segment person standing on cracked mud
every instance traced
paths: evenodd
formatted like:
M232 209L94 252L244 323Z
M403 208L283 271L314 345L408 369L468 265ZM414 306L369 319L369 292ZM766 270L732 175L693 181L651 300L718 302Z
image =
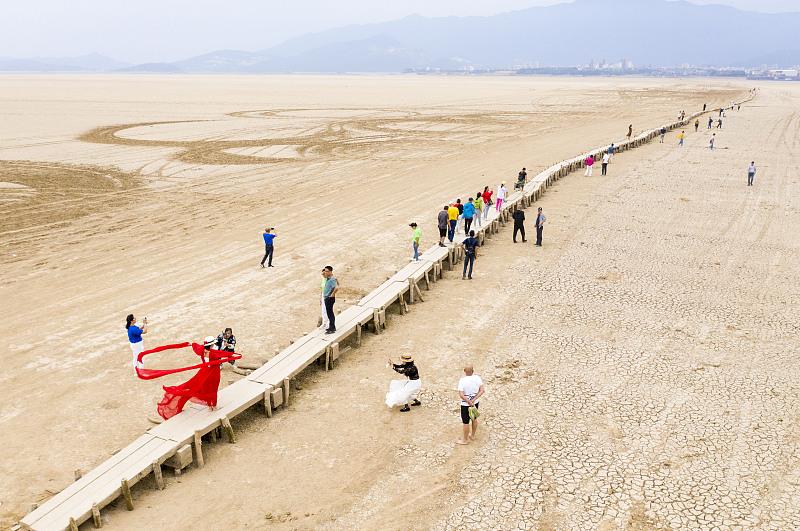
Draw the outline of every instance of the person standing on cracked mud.
M542 207L538 207L538 212L535 223L537 237L535 245L541 247L542 247L543 228L546 221L546 217L543 213Z

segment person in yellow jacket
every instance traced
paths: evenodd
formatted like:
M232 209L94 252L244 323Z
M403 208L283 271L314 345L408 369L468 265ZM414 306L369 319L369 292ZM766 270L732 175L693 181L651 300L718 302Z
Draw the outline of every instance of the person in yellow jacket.
M682 146L684 145L685 135L685 131L681 131L678 135L679 142L678 146Z
M448 239L452 244L454 237L455 233L458 219L460 212L458 208L452 203L448 208L448 216L449 228L448 235Z

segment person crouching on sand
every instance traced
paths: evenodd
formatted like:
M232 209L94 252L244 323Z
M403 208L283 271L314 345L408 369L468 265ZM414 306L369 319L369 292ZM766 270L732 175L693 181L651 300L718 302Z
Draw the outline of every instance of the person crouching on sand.
M418 369L415 364L412 355L408 354L401 355L400 363L396 364L389 358L389 367L396 372L406 376L407 380L392 380L390 383L389 391L386 395L386 405L391 408L402 405L401 412L406 412L410 411L410 406L418 406L422 403L417 399L421 386Z
M147 333L147 316L143 320L143 325L141 328L136 325L137 320L133 314L129 314L126 318L126 328L130 345L133 355L133 367L135 375L136 373L136 366L143 367L137 360L139 354L144 351L144 345L142 335Z

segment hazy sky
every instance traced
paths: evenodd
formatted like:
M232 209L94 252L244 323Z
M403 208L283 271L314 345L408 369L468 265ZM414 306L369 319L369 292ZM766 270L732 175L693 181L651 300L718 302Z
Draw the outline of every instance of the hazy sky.
M5 1L0 18L0 57L69 56L97 52L128 62L171 61L218 49L260 50L297 35L342 25L385 21L416 13L431 16L460 15L485 15L533 6L559 3L564 0L238 0L28 0L24 2ZM764 11L800 11L800 0L692 0L696 3L720 3L746 9Z

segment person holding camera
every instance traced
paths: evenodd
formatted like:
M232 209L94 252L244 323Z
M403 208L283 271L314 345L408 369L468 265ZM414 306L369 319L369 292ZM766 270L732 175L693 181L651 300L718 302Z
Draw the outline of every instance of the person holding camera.
M133 363L134 373L136 373L136 367L140 368L144 366L138 360L138 355L145 350L144 348L142 335L147 333L147 317L144 317L142 327L136 326L137 320L133 314L128 314L126 320L126 328L130 345L133 355Z
M261 262L261 267L264 268L264 264L268 259L268 267L273 267L272 262L274 248L273 243L276 236L274 233L274 227L270 228L265 228L265 233L264 231L263 237L265 245L265 253L263 258Z

